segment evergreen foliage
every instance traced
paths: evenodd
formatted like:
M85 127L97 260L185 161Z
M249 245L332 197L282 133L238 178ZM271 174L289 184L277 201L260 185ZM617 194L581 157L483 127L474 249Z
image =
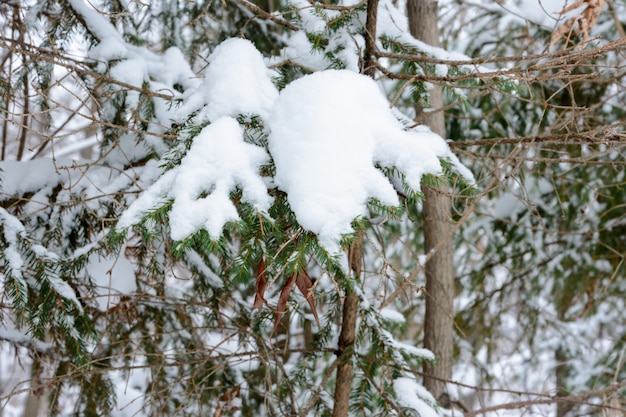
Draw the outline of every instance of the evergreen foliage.
M197 80L172 80L147 70L143 80L126 80L119 74L132 57L103 60L85 58L104 43L101 32L77 7L79 0L45 0L0 4L2 70L0 74L2 157L0 172L0 342L29 353L31 369L28 388L49 399L48 415L125 416L332 415L336 368L342 360L354 365L350 399L350 416L446 415L450 413L424 390L414 390L423 410L399 395L398 381L419 387L421 363L437 359L416 345L422 326L424 256L420 220L422 192L411 188L396 168L376 167L393 181L402 202L392 208L375 199L368 202L368 215L353 219L354 234L342 236L340 253L331 253L298 222L284 191L269 187L272 203L266 213L257 211L240 184L228 193L239 219L227 222L219 239L202 228L180 240L171 240L172 198L161 199L130 226L118 227L118 219L147 189L178 168L210 121L199 107L174 122L165 117L184 107ZM575 37L562 53L537 53L537 58L523 58L529 45L548 45L552 32L516 18L505 34L496 25L509 14L500 8L448 0L442 9L445 48L457 49L462 40L466 55L479 58L472 64L409 40L387 25L378 32L377 79L403 124L410 128L417 109L429 109L428 91L432 83L444 86L450 147L477 177L474 184L455 160L442 158L442 176L424 175L423 185L446 185L453 193L458 286L456 316L456 374L481 388L539 387L523 370L501 371L508 357L546 373L559 396L583 391L606 406L606 397L591 394L624 379L624 260L625 236L623 115L624 83L614 39L611 14L603 14L596 27L603 40L578 50ZM280 90L307 74L328 69L362 71L367 1L354 6L316 1L268 2L262 7L246 0L130 2L96 1L99 18L121 35L121 42L146 59L184 59L194 74L202 74L212 51L224 40L239 36L251 40L274 72L273 83ZM337 352L343 299L348 292L359 295L358 340L345 352ZM258 114L238 114L245 142L267 151L269 130ZM450 383L451 395L475 409L476 390ZM557 410L559 416L601 413L590 401ZM355 275L348 252L363 234L362 274ZM614 408L624 408L624 384L605 392ZM401 15L392 2L381 2L380 13L392 21ZM108 291L113 274L132 289L120 294ZM22 387L0 390L0 412ZM260 166L260 175L270 184L276 169L272 160ZM36 173L13 190L11 172ZM468 15L464 27L452 12L458 8ZM468 29L481 35L465 40ZM11 336L16 331L29 342Z

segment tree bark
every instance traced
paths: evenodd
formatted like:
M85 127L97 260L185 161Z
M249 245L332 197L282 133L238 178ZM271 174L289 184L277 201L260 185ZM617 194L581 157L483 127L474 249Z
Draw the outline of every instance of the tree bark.
M453 350L453 311L454 289L453 248L451 241L444 245L426 264L426 305L424 335L424 347L432 351L436 356L436 362L433 366L427 362L424 366L424 386L445 406L446 385L444 381L451 379ZM427 187L422 187L425 197L423 212L425 247L426 254L450 234L451 223L450 218L451 202L449 197L444 190Z
M437 0L407 0L407 10L410 32L415 38L433 46L439 46L438 11L438 4ZM446 134L445 123L443 112L424 112L422 106L418 104L417 108L417 119L424 124L428 125L434 132L445 138ZM431 109L439 109L443 108L443 96L441 88L434 85L430 91L429 100Z
M367 4L365 32L365 47L362 72L366 75L374 79L375 79L376 69L375 65L376 39L377 16L378 0L369 0Z
M436 355L437 360L434 365L424 364L424 385L444 407L446 403L445 380L451 379L453 348L453 310L454 288L453 251L452 241L450 240L430 258L426 265L426 306L424 336L424 346ZM451 233L453 225L451 219L451 200L445 187L432 188L423 185L422 190L425 196L423 211L425 250L427 254ZM416 38L430 45L439 46L438 17L438 2L434 0L407 0L407 10L411 34ZM441 111L425 112L418 105L417 109L417 120L427 125L436 133L445 138L446 136L444 115ZM441 87L434 86L430 91L429 101L431 109L440 110L443 106L443 97Z
M352 382L353 368L352 357L354 353L354 345L356 340L359 297L353 288L346 286L343 308L342 326L338 344L337 357L338 364L334 398L334 405L332 417L347 417L349 410L349 402ZM349 263L355 278L353 285L355 285L361 273L361 267L363 256L363 232L358 232L354 242L350 247L348 253Z
M555 359L557 364L555 368L556 386L557 391L556 393L557 397L566 397L570 395L566 388L566 382L569 376L568 356L566 350L560 345L555 352ZM556 416L559 417L565 417L573 407L575 403L565 402L556 402L557 411Z
M337 354L339 363L337 369L337 373L334 397L334 405L332 417L347 417L349 410L349 401L351 389L353 370L352 356L354 352L353 348L356 338L356 327L359 296L352 290L347 288L344 300L343 311L342 326Z

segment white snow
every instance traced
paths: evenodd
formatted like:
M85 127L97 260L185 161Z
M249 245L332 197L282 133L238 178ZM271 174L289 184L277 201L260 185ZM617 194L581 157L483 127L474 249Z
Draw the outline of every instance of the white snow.
M377 167L396 168L414 190L419 190L422 174L441 172L439 157L449 157L459 169L463 169L442 139L425 128L405 131L390 109L389 104L373 80L350 71L320 71L293 82L279 95L261 54L249 40L231 38L218 45L208 58L209 64L202 81L194 79L191 69L179 49L171 48L161 56L129 44L111 33L115 30L93 10L80 7L80 12L95 25L102 42L91 55L106 60L127 57L113 66L110 74L120 81L139 87L148 82L183 100L178 108L168 109L157 100L157 116L163 126L186 119L197 111L196 121L208 120L212 122L196 139L179 167L161 176L121 217L119 228L135 224L150 210L173 199L170 221L172 238L179 240L200 229L206 229L214 240L219 237L225 224L240 218L229 194L238 187L242 190L244 200L263 213L271 205L266 186L259 175L259 167L268 162L266 152L261 148L244 142L242 130L234 119L240 115L257 115L266 120L270 133L269 146L276 168L275 184L288 194L289 202L301 225L318 236L321 244L331 252L337 252L342 235L352 232L351 222L356 218L367 214L367 202L373 198L390 207L400 203L391 183ZM308 23L322 29L323 19L312 14ZM138 93L130 91L127 97L132 106L137 104ZM397 34L406 22L394 23L392 33ZM184 93L173 91L173 84L183 85Z
M56 186L61 179L61 176L56 164L60 165L71 164L71 161L64 159L54 161L44 158L23 162L25 161L0 161L0 175L2 178L2 188L0 188L0 201L6 198L31 192L35 192L43 188L48 187Z
M266 67L261 54L250 41L236 38L231 38L218 45L208 59L210 64L205 74L204 82L201 88L189 97L177 112L179 118L185 118L192 112L206 104L202 114L207 119L213 121L223 116L230 116L235 117L241 114L254 114L263 117L267 117L278 94L276 87L272 84L269 71Z
M187 261L197 269L207 280L213 287L222 288L223 286L223 280L205 264L205 261L201 257L196 251L190 250L186 254Z
M21 278L22 276L22 270L24 263L20 253L16 247L18 235L25 235L25 230L24 225L20 222L18 218L7 212L4 208L0 207L0 223L2 224L4 237L9 246L4 249L4 255L7 265L11 270L14 276Z
M251 204L260 213L268 210L272 201L265 184L259 174L259 168L269 160L267 153L261 148L243 141L243 131L235 119L228 117L222 117L202 130L179 166L165 174L137 200L128 209L119 220L118 227L123 228L139 222L142 216L161 203L171 199L173 203L169 218L172 239L180 240L201 229L207 230L212 239L219 239L225 223L240 219L235 206L230 199L230 193L237 188L242 189L242 200Z
M9 244L17 244L17 235L21 235L25 234L25 230L24 226L19 219L8 212L2 207L0 207L0 221L2 222L5 238Z
M265 184L258 174L260 166L268 162L267 153L261 148L244 142L242 129L234 118L223 117L206 127L195 139L189 151L182 161L171 192L174 202L170 216L171 234L173 239L180 240L202 227L208 231L212 239L219 239L223 227L228 221L239 220L237 211L229 195L236 187L242 188L243 201L250 203L259 211L263 212L269 209L272 200L268 194ZM199 198L201 193L210 193L205 197Z
M266 118L270 132L269 147L276 169L275 184L288 195L288 200L300 224L306 229L318 235L321 244L332 253L337 253L342 235L352 232L351 222L357 217L367 215L367 204L372 198L387 206L399 205L399 199L393 185L377 167L395 168L403 175L407 185L419 191L422 174L441 174L440 156L454 158L444 140L423 126L407 132L390 109L389 103L372 79L347 70L333 70L321 71L292 82L279 95L269 79L260 54L249 41L231 38L218 46L211 56L204 84L178 111L184 115L206 102L205 115L214 122L203 129L178 167L165 174L144 193L124 214L117 225L122 228L135 224L151 209L169 200L174 200L170 214L171 237L180 240L201 229L207 230L212 239L219 239L225 223L240 219L229 193L238 188L242 190L244 201L252 204L260 212L266 212L272 204L265 183L259 175L260 166L269 162L266 152L260 147L244 142L242 129L233 117L241 113L257 114Z
M329 64L328 61L322 52L313 50L313 45L307 36L302 30L293 34L285 40L286 45L281 52L280 56L269 60L271 64L277 64L283 61L291 61L296 62L306 68L313 70L323 70L327 68Z
M380 328L380 333L386 340L390 345L399 350L402 350L409 354L426 360L433 361L436 359L434 354L430 350L423 348L418 348L412 344L401 342L395 339L392 334L388 331Z
M496 218L505 218L514 219L517 214L524 210L525 207L518 197L511 193L505 193L493 202L493 213Z
M351 222L356 218L367 214L367 203L372 198L387 206L399 205L399 199L393 185L377 167L396 168L405 178L406 183L415 190L419 190L422 174L441 174L440 157L452 155L444 140L424 127L406 132L390 109L389 103L372 79L347 70L333 70L321 71L292 82L279 95L270 80L261 55L248 40L229 39L218 46L211 54L203 85L178 109L179 116L186 115L205 105L202 115L212 121L196 138L180 166L165 174L142 195L124 214L117 225L122 228L137 223L148 211L169 200L174 200L170 214L171 237L180 240L201 229L207 230L212 239L219 239L225 223L239 219L236 208L230 198L230 193L237 188L242 190L244 201L252 204L260 212L266 212L272 204L265 183L259 175L259 168L268 162L268 156L262 148L243 141L243 131L234 118L240 114L257 114L266 119L270 131L269 148L276 167L275 184L288 194L289 202L300 224L306 229L318 235L321 244L331 252L337 252L342 235L352 232Z
M514 2L510 0L499 5L509 12L528 21L553 29L559 24L572 17L580 15L586 8L589 3L584 3L579 7L564 14L561 12L567 7L575 2L572 0L552 0L548 1L542 0L517 0Z
M133 86L137 88L141 88L148 77L148 70L145 61L139 58L125 60L117 64L111 69L110 73L113 78L119 81ZM139 103L139 92L131 90L127 92L126 102L129 108L136 108Z
M306 76L289 84L281 93L269 118L270 135L269 148L276 166L276 185L288 194L288 200L299 222L304 228L317 234L321 244L331 252L336 252L342 235L352 232L351 222L357 217L367 215L366 202L373 197L385 205L394 206L400 202L391 183L376 166L395 167L404 175L408 185L418 191L422 175L426 173L438 174L442 171L438 157L449 153L446 143L437 135L429 131L407 132L393 115L385 98L374 81L367 77L345 70L327 70Z
M409 377L401 377L394 380L394 390L398 399L399 404L403 406L417 411L420 417L438 417L439 415L430 404L435 404L436 402L430 393L414 379Z
M93 59L99 61L108 61L112 60L125 59L129 53L128 49L122 39L121 39L116 36L110 36L102 39L99 44L93 47L89 51L88 56Z
M403 314L392 308L383 308L380 312L381 316L385 319L389 321L400 323L404 323L406 320Z
M69 284L65 281L58 275L48 273L50 274L46 274L46 278L54 290L62 297L70 301L75 305L79 312L83 313L83 308L74 291Z
M205 85L208 102L208 111L209 119L213 120L223 115L236 116L240 114L254 113L266 118L278 94L277 90L269 78L262 56L250 41L236 38L232 38L223 42L214 50L209 59L210 65L205 75L206 79Z
M186 90L198 88L201 84L201 82L192 70L183 53L178 47L170 47L162 55L162 60L165 71L160 71L159 73L160 81L168 86L172 86L178 84Z
M117 40L123 43L123 39L121 34L101 14L82 0L69 0L68 2L73 10L80 14L85 21L89 29L95 36L101 40L109 38Z
M54 345L51 343L43 342L39 340L35 339L19 330L15 328L10 327L6 327L9 323L3 323L5 328L0 328L0 341L9 341L16 345L27 346L34 346L38 352L44 352L51 351Z
M378 7L377 30L379 36L385 36L398 42L412 46L430 56L441 60L464 61L472 60L467 55L433 46L416 39L410 33L406 13L397 6L390 0L381 0ZM475 70L489 72L488 68L478 67L471 67ZM438 71L442 72L444 70L440 69ZM402 6L406 3L401 2Z
M146 190L142 193L140 197L136 200L124 211L117 224L118 228L125 228L135 224L139 223L144 215L155 208L167 202L169 193L177 176L178 169L174 169L164 174Z
M307 0L291 0L290 3L301 12L299 13L301 20L300 24L307 33L321 33L325 31L326 27L326 22L321 15L321 14L316 11ZM327 15L337 14L336 13L327 9Z
M25 229L23 224L14 216L7 212L4 208L0 207L0 223L2 226L5 239L9 245L4 250L4 257L14 276L21 278L24 261L19 251L16 247L18 235L25 235ZM75 304L78 310L82 312L83 308L70 285L55 273L48 273L45 277L53 288L59 295ZM53 261L58 260L58 256L56 253L49 251L44 247L35 243L31 248L38 257L47 258Z

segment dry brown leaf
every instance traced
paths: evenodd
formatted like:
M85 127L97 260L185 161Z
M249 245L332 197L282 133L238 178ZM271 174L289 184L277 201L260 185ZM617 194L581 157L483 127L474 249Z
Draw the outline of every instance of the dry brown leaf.
M306 271L304 271L298 275L296 279L296 284L299 289L306 299L311 309L318 326L321 327L317 312L315 306L315 301L313 295L313 282L312 280Z
M266 277L266 271L264 257L262 257L259 263L258 268L257 278L255 286L255 294L254 307L261 310L266 301L264 297L267 282Z
M274 327L272 333L278 328L281 319L285 312L286 304L289 298L291 291L296 280L296 274L292 274L285 283L281 291L278 302Z
M559 13L562 15L583 6L586 2L587 6L581 14L566 20L553 34L550 41L549 46L553 45L566 35L568 40L572 34L581 34L582 38L581 47L585 47L589 40L589 33L594 26L604 6L605 0L577 0L572 4L564 9ZM574 30L575 24L578 24L578 29Z
M239 409L240 408L234 405L233 404L234 399L239 398L241 385L236 386L231 388L227 391L221 396L219 398L218 402L218 406L213 415L213 417L222 417L224 411L229 411L231 412Z

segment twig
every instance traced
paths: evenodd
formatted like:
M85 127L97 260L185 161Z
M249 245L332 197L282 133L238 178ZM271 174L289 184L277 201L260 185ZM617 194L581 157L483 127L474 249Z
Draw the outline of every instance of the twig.
M366 0L362 0L358 3L353 5L347 6L338 5L330 4L323 4L317 3L313 0L308 0L312 7L326 10L341 11L351 11L361 7L368 1Z
M21 52L39 61L43 61L66 68L71 71L94 77L95 79L102 80L108 83L117 85L126 89L139 92L147 96L161 98L167 100L175 99L174 95L169 95L156 92L129 84L104 75L100 73L85 68L80 66L88 66L90 62L81 61L65 56L60 57L58 53L45 48L38 47L24 42L18 41L4 37L0 37L0 40L13 44L17 44L21 46L20 52ZM72 65L62 61L71 61L79 65Z
M436 64L441 64L455 66L478 66L490 63L517 62L541 61L543 66L545 64L552 66L560 66L567 62L594 58L613 50L618 50L626 45L626 38L623 38L610 42L598 48L582 50L574 47L553 53L526 55L486 58L476 58L464 60L454 60L444 59L428 56L424 54L392 53L378 50L375 54L379 57L409 61L415 61Z
M614 20L616 29L617 29L619 33L621 38L626 38L626 32L623 27L619 16L613 0L606 0L606 2Z
M626 387L626 381L616 385L611 385L598 390L567 396L558 396L552 395L546 398L520 401L513 402L485 407L478 410L466 412L464 417L472 417L485 414L494 411L510 409L520 409L526 407L537 405L542 405L560 403L585 404L590 406L608 408L612 409L623 410L623 408L618 408L603 404L596 404L587 402L586 400L591 397L598 396L611 392L617 391L625 387Z
M273 14L269 13L258 6L246 0L234 0L235 2L244 7L256 15L274 22L291 30L295 31L299 31L300 29L289 22L279 18Z
M623 121L615 124L583 132L558 134L538 136L531 136L515 138L495 138L460 141L451 141L447 143L452 148L462 148L474 146L497 145L511 145L545 143L555 143L570 144L574 143L571 139L578 139L580 144L589 144L626 143L626 135L616 132L612 132L611 130L619 127L623 127Z

